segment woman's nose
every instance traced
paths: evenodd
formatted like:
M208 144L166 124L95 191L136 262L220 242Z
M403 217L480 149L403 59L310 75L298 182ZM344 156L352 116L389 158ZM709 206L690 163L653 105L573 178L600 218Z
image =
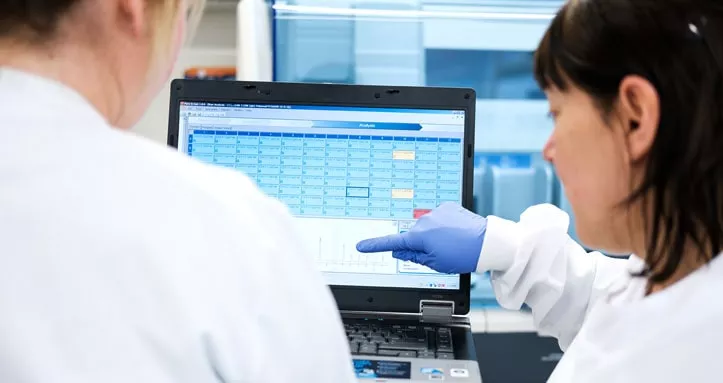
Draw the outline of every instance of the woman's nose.
M554 162L555 152L555 147L554 143L553 138L554 137L550 136L545 144L545 145L542 152L544 159L549 162L552 163Z

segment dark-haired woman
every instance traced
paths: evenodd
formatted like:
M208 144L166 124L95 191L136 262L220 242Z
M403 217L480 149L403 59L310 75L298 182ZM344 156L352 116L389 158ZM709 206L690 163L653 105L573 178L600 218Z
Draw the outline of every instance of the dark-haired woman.
M566 353L550 380L556 382L712 382L721 380L723 343L723 241L723 3L716 1L653 0L581 0L568 2L555 17L536 52L536 78L546 93L556 126L542 153L555 167L575 214L577 233L584 244L614 254L634 254L627 260L611 259L599 253L588 253L568 237L568 216L553 206L535 206L526 211L517 224L494 217L481 218L455 205L444 205L425 217L409 233L364 241L357 246L361 252L393 251L395 257L420 263L442 272L491 271L493 288L501 305L518 310L524 302L531 307L539 331L557 337Z

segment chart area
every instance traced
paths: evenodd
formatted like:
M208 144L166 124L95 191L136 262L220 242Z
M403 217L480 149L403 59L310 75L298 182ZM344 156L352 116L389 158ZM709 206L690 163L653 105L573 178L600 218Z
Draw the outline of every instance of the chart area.
M390 253L363 254L356 251L356 244L361 240L399 233L401 224L397 221L375 220L362 220L311 218L297 218L306 250L313 254L317 265L323 272L330 273L380 274L395 275L400 273L421 274L434 274L434 270L408 262L402 262L394 259Z

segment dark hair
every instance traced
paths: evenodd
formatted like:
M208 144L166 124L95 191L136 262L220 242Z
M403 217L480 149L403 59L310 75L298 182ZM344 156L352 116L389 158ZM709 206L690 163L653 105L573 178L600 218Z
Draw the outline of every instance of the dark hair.
M75 5L81 0L0 0L0 38L21 36L36 40L44 40L52 37L55 32L62 17Z
M564 92L572 85L587 92L598 104L604 116L610 113L617 99L621 81L628 75L638 75L648 80L656 89L660 98L660 124L645 166L643 181L621 205L625 206L640 200L651 207L652 217L645 217L645 228L648 232L646 256L647 269L642 273L653 283L665 282L674 274L683 260L684 249L692 245L698 250L699 261L710 262L723 248L723 2L719 0L700 1L690 0L574 0L561 8L546 32L535 55L535 76L541 87L547 89L553 85Z

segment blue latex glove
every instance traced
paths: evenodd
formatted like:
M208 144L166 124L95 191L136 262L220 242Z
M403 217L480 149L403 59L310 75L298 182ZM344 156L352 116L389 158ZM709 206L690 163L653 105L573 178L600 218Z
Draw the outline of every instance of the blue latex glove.
M409 232L362 241L357 246L357 250L362 253L393 252L393 257L400 260L409 261L429 267L434 270L443 273L457 274L474 272L477 266L486 230L487 219L477 215L454 203L445 203L433 211L422 217Z

